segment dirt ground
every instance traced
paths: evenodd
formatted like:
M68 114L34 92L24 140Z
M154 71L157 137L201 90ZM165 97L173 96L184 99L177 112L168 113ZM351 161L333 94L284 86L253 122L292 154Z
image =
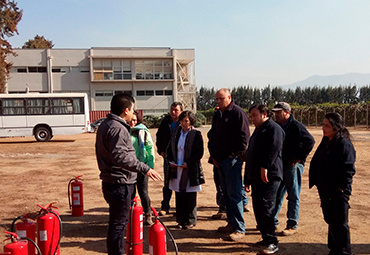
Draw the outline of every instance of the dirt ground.
M4 230L9 230L12 220L16 217L25 213L39 211L37 204L44 205L54 201L58 202L57 206L63 222L63 234L61 242L61 255L107 254L105 242L108 218L108 208L102 196L100 179L94 152L95 134L87 133L73 136L57 136L47 143L37 143L33 137L19 138L0 138L0 193L0 241L5 239ZM246 228L245 237L239 242L228 241L225 234L217 233L217 227L226 225L225 220L212 220L211 215L217 212L215 197L216 192L213 180L212 167L206 162L209 156L207 148L202 162L205 173L206 181L198 195L198 222L195 228L190 230L176 230L175 217L171 214L160 218L170 230L178 246L179 254L210 254L214 255L225 254L256 254L259 249L253 245L262 238L257 230L253 211L244 213ZM368 168L370 164L370 130L351 130L357 154L357 172L354 178L353 193L350 202L350 223L353 253L358 254L370 254L370 195L369 186L370 172ZM296 235L288 237L279 237L280 254L292 255L297 254L307 255L320 254L327 254L327 226L323 219L316 188L308 190L308 168L313 151L307 161L303 178L299 231ZM85 215L81 217L72 217L68 206L67 186L70 179L83 174L84 182L84 203ZM162 182L150 182L149 191L153 206L158 209L162 198ZM286 202L279 216L280 222L279 231L284 230L286 218ZM322 137L321 128L309 129L316 141L315 150ZM148 254L148 228L144 227L144 254ZM175 254L175 248L167 235L168 254ZM163 174L161 158L157 155L155 169ZM209 126L201 127L206 148L206 136ZM151 133L154 140L156 131L152 128ZM7 242L0 243L0 252ZM175 204L174 197L171 201L171 207Z

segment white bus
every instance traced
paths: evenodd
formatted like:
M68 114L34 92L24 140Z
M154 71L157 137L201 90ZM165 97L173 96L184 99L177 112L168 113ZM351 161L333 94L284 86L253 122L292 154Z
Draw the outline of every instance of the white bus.
M35 136L36 140L42 142L49 141L55 135L69 135L82 133L90 131L89 107L87 94L83 93L54 93L50 94L44 93L27 93L25 94L0 94L0 137Z

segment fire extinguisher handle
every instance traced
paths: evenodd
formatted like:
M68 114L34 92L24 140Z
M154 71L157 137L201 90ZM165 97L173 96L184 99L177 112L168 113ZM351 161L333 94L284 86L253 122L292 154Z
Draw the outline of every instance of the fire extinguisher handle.
M42 206L39 204L37 204L41 209L46 211L51 208L58 209L58 208L52 205L57 203L58 202L53 202L51 203L50 203L44 206Z
M4 240L5 241L11 239L17 239L18 241L19 237L16 233L15 233L7 231L4 231L4 233L11 235L11 237Z
M153 215L156 217L158 217L158 213L154 207L151 207L152 211L153 211Z
M84 179L80 178L84 175L78 175L80 176L76 176L75 179L77 180L81 180L82 181Z

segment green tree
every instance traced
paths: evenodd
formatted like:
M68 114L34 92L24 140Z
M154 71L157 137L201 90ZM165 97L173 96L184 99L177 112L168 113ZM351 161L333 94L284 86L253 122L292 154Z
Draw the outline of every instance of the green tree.
M266 85L266 87L262 89L261 96L262 94L262 100L263 104L268 105L271 103L272 103L271 94L271 89L269 84L267 87Z
M211 108L214 108L217 104L215 98L215 96L216 92L214 88L210 89L203 86L197 91L197 109L200 110L207 110Z
M9 72L13 64L6 61L6 57L11 54L16 55L11 45L5 38L13 36L15 32L18 34L17 26L20 21L22 17L22 11L17 7L17 3L13 1L4 0L0 0L0 47L1 45L0 52L0 93L5 93L5 87L6 81L9 76Z
M273 89L272 87L271 93L272 101L275 103L282 101L283 101L284 96L284 92L282 88L280 87L274 87Z
M261 98L261 93L260 89L256 88L254 88L253 91L253 104L258 104L262 103Z
M22 47L24 49L51 49L54 45L51 40L48 40L42 36L37 35L33 38L35 39L31 39L25 43Z
M363 103L370 101L370 87L369 85L365 85L367 86L364 86L360 88L360 93L359 91L360 95L359 98L360 102L364 102Z

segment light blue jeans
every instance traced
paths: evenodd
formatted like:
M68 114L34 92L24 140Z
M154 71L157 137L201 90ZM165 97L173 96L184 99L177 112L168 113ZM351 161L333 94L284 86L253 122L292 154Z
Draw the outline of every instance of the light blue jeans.
M219 170L220 184L223 194L224 201L226 206L226 211L228 220L228 224L232 227L235 232L245 233L245 224L243 214L243 198L242 191L243 187L242 176L242 161L238 158L230 158L230 157L219 162Z
M286 228L290 229L290 228L294 229L298 229L298 224L300 204L301 180L302 175L304 170L304 164L298 163L293 166L288 165L284 165L284 172L283 179L277 193L276 209L275 218L275 225L279 225L278 215L281 209L282 204L286 193L288 194L287 196L288 204L287 217L288 219Z

